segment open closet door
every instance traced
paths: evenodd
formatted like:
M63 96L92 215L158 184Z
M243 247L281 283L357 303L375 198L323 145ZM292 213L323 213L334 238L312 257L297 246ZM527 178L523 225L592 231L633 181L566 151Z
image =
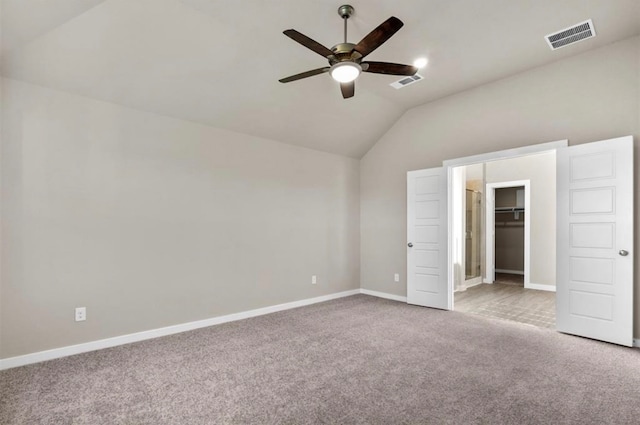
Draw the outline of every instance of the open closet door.
M447 179L445 167L423 170L407 172L407 209L408 213L407 222L407 302L411 304L442 309L448 309L447 242Z
M633 338L633 138L625 137L563 148L557 150L557 325L558 331L632 347Z

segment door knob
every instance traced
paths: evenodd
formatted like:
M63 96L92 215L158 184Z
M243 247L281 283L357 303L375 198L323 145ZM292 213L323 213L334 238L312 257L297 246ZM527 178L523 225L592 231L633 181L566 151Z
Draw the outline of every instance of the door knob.
M624 250L620 250L619 253L620 256L626 256L630 253L628 251Z
M413 245L410 241L408 244L409 249L410 248L414 246Z

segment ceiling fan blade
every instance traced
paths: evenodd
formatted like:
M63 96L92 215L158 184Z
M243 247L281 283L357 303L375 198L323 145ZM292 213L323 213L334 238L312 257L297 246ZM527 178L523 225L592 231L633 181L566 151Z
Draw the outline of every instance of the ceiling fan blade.
M399 30L404 24L397 18L392 16L372 31L357 44L354 49L364 57L372 52L385 42Z
M279 80L279 82L284 83L286 83L294 81L313 76L328 72L330 68L331 67L322 67L324 68L320 68L293 75Z
M311 50L326 58L327 57L334 54L331 50L312 39L293 29L289 29L282 32L290 38L306 47Z
M415 74L418 70L418 68L414 66L392 63L384 62L368 62L370 61L361 63L363 71L364 72L394 75L411 76Z
M341 83L340 85L342 94L344 99L346 99L354 96L355 92L355 81L351 81L353 82L345 83Z

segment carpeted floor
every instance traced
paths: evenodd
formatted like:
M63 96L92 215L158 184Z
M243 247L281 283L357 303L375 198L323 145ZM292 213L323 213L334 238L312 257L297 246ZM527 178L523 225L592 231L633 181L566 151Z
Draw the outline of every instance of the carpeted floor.
M293 310L0 372L0 424L13 424L277 424L397 424L636 424L640 423L640 351L561 334L545 329L463 314L411 306L402 303L358 295Z

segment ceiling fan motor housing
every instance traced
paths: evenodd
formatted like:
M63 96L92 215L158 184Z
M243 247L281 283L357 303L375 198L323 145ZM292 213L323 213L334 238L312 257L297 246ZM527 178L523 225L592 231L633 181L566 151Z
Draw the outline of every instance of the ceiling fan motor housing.
M348 61L359 63L362 58L362 56L356 51L354 49L356 45L352 43L341 43L332 47L331 50L334 54L327 58L330 64L332 65L339 62Z

